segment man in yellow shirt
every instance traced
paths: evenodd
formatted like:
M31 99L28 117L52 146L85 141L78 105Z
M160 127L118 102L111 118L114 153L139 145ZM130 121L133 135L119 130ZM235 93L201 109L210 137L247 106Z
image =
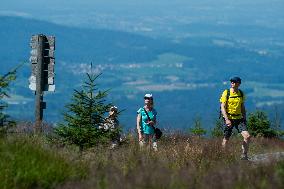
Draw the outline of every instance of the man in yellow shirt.
M241 83L241 79L238 77L234 77L230 79L231 84L231 88L224 91L220 99L221 105L221 112L223 116L224 122L224 137L222 142L222 146L225 147L232 133L234 126L243 137L242 150L242 154L241 159L246 160L248 160L248 154L247 156L250 138L250 135L247 129L246 122L246 112L244 103L245 101L245 97L243 93L239 88L239 87Z

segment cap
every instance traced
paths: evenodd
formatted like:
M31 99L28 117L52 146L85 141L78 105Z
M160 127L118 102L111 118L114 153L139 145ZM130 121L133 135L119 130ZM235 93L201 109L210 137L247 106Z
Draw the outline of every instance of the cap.
M153 98L153 95L151 94L145 94L144 98Z
M229 80L232 82L241 84L241 78L236 76L234 77L233 77Z
M119 109L115 106L111 106L113 107L110 107L110 111L114 111L117 112L118 110Z

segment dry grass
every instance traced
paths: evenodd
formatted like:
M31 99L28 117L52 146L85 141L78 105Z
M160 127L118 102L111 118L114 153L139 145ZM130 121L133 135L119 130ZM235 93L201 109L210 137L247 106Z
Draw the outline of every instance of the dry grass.
M86 180L67 182L57 187L62 189L73 188L85 189L94 188L121 188L125 189L142 188L216 188L284 188L283 176L284 178L284 162L272 162L268 164L255 164L251 162L243 161L239 160L241 149L241 140L237 137L230 140L230 146L225 152L220 145L221 139L207 139L176 135L172 135L163 138L160 142L158 152L149 151L148 149L141 149L137 146L135 138L130 136L127 143L114 150L110 150L101 146L85 151L80 158L89 164L90 170L89 176ZM284 141L273 139L253 139L251 146L251 153L255 154L260 153L278 151L284 151Z

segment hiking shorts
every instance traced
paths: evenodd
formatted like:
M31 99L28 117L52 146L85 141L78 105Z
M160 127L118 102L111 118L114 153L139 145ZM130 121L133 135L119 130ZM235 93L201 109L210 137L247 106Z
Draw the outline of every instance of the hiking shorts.
M240 133L243 131L247 131L247 127L245 122L244 119L230 119L231 123L232 123L231 127L228 127L225 122L224 120L224 137L225 139L229 139L232 134L233 128L236 128L239 134Z

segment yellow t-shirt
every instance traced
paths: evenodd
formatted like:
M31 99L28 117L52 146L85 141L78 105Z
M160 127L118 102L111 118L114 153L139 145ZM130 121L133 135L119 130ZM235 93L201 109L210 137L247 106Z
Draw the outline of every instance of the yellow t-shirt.
M242 105L245 101L245 97L243 93L243 97L241 97L241 93L239 90L237 93L232 91L230 88L230 96L229 96L226 108L226 112L228 113L228 118L231 119L241 119L242 117L242 113L241 109ZM221 99L220 97L220 102L226 104L227 98L227 90L225 90L222 94Z

